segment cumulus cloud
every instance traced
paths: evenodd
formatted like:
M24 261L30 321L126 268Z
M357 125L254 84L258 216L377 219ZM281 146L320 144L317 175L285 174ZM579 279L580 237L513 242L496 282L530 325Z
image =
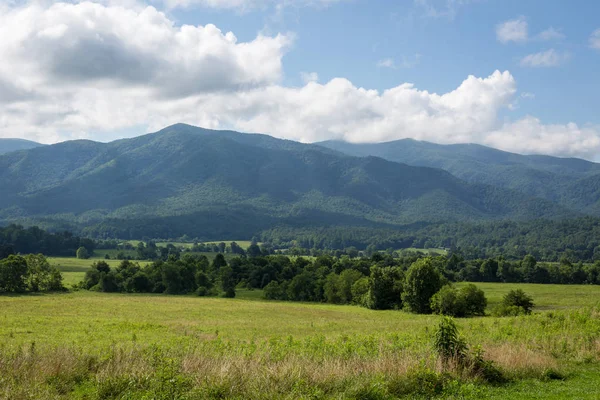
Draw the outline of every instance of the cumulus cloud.
M56 3L46 7L37 4L0 9L0 105L0 137L18 136L47 143L74 138L115 139L120 136L158 130L172 123L183 122L205 127L265 133L278 137L310 142L332 139L340 139L356 142L377 142L411 137L441 143L481 143L512 151L585 156L592 157L600 151L600 131L595 127L581 127L575 124L547 125L532 117L501 123L499 114L518 100L517 85L509 71L496 71L486 77L469 76L454 89L445 93L429 92L407 82L383 91L362 88L341 77L320 84L316 73L303 74L304 84L298 88L282 86L282 59L290 44L289 35L258 36L252 41L240 43L232 33L225 33L213 26L178 26L164 14L150 7L128 7L87 3L73 4Z
M278 81L282 74L281 58L291 41L286 35L278 35L274 37L259 36L251 42L239 43L233 32L224 33L213 25L176 27L164 14L150 6L140 11L85 2L77 4L57 3L48 8L33 4L28 6L6 11L0 15L0 54L3 61L0 65L0 76L18 76L17 83L25 88L38 87L44 88L71 87L94 83L95 87L114 86L140 86L164 96L184 96L199 92L229 90L268 84Z
M305 72L301 72L300 76L301 76L302 81L306 84L310 83L311 82L317 82L319 78L318 79L318 74L315 72L311 72L309 73Z
M544 67L556 67L561 65L569 59L569 55L565 53L560 53L553 49L549 49L538 53L530 54L526 56L521 59L520 64L523 67L531 67L535 68Z
M483 143L496 148L522 153L539 154L552 154L566 156L582 157L592 159L596 158L600 147L600 128L591 126L581 127L574 123L545 125L538 119L531 115L512 123L507 123L499 129L486 135Z
M600 28L598 29L596 29L591 35L589 39L589 42L591 47L596 49L600 49Z
M497 25L496 28L496 34L497 38L501 43L516 42L525 42L529 39L528 32L528 23L524 17L520 17L515 19L506 21Z

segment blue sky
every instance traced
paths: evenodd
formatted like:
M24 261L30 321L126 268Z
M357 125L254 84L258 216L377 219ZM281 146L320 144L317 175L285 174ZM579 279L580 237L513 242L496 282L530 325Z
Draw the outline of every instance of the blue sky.
M463 5L443 0L422 2L406 1L376 1L354 0L320 8L287 6L282 13L270 7L244 11L203 7L195 7L173 11L172 15L178 23L201 24L213 23L223 30L232 31L243 41L252 40L258 32L295 32L294 48L284 57L286 85L301 85L301 72L316 72L323 82L342 75L356 85L381 91L405 82L411 82L421 89L442 93L452 90L468 75L486 76L495 70L509 70L518 81L520 91L535 95L535 99L521 102L513 115L533 114L550 123L562 123L573 121L600 123L599 103L600 83L600 51L589 48L589 35L600 26L600 2L581 0L570 1L556 0L543 1L499 0L464 1ZM496 30L498 24L520 18L527 22L529 39L521 42L502 43L497 39ZM519 61L529 54L546 51L552 49L567 57L554 67L523 67ZM535 36L551 28L564 36L543 40ZM397 68L377 68L378 61L393 59ZM439 15L432 15L431 6Z
M357 142L376 142L410 137L441 143L475 142L519 153L539 153L595 159L600 152L600 118L597 113L600 88L600 3L591 1L437 0L374 1L351 0L153 0L148 2L103 0L96 2L14 1L0 8L0 58L10 61L0 69L0 137L19 136L48 143L81 137L105 141L152 131L179 121L212 128L259 132L306 142L335 139Z

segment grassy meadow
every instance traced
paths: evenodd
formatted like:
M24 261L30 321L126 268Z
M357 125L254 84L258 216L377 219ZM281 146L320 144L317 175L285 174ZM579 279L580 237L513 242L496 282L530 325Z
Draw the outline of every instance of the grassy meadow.
M505 284L477 284L485 290L492 306L510 289L521 288L534 297L537 307L532 316L498 318L486 317L456 320L470 348L481 346L485 358L494 361L508 379L503 385L492 385L441 364L432 350L433 333L441 317L408 314L400 311L374 311L354 306L264 301L260 291L239 291L236 299L206 298L190 296L111 294L84 291L42 295L0 296L0 399L44 398L121 399L249 399L388 399L408 397L435 398L597 398L600 388L600 287L592 286ZM62 268L80 268L64 263Z

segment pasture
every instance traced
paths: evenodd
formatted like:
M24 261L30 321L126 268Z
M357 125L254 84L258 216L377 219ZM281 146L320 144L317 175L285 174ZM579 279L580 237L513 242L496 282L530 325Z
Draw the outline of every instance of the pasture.
M493 360L505 373L509 380L503 385L491 385L443 368L432 349L434 331L440 317L409 314L401 311L374 311L354 306L265 301L260 299L261 291L239 291L236 299L204 298L188 296L109 294L80 291L61 294L10 296L0 296L0 398L57 398L120 399L171 398L190 399L219 398L391 399L406 396L470 398L594 398L600 391L600 287L509 284L477 284L486 291L492 305L511 288L522 288L533 296L538 307L532 316L500 318L486 317L457 320L459 328L471 347L481 346L487 359Z

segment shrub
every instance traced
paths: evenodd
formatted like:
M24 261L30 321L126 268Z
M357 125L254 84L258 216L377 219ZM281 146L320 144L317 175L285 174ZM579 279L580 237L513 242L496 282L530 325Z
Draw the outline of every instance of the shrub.
M273 280L266 285L263 290L263 294L264 298L271 300L286 300L286 288L282 285L277 282L278 281Z
M527 315L524 308L517 306L507 306L503 304L499 304L499 305L495 307L492 311L492 315L498 317L508 316L512 316Z
M530 314L532 310L534 305L532 297L523 292L520 288L516 290L512 290L504 296L503 300L503 304L507 306L513 306L520 307L524 310L526 314Z
M446 285L431 298L431 308L434 313L448 316L463 317L467 315L467 308L464 299L460 294L458 290L450 285Z
M463 338L459 334L457 326L452 318L447 316L442 318L434 334L434 348L444 363L448 363L451 360L455 360L459 363L462 363L466 359L468 348Z
M497 306L493 311L494 316L509 316L526 315L530 314L534 305L532 298L526 294L520 289L512 290L504 296L502 303Z

